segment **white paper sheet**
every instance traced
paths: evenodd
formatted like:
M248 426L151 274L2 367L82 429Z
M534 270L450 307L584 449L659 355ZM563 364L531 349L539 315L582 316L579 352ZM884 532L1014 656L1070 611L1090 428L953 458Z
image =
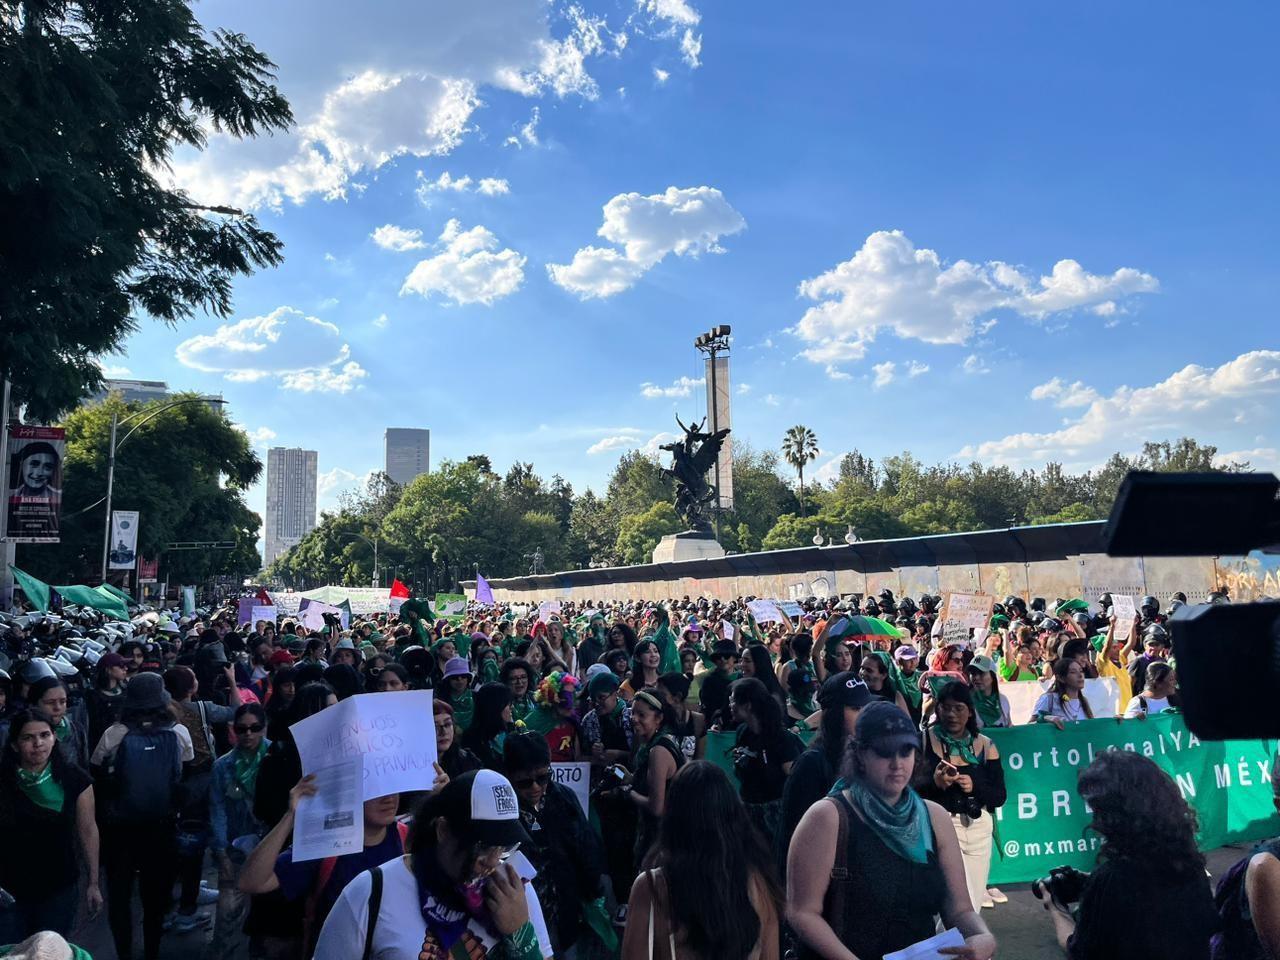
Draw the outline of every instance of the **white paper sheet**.
M347 854L362 850L364 825L361 791L362 766L360 757L353 758L314 770L318 791L314 796L301 798L297 808L293 832L293 861L299 862Z
M941 933L912 945L902 950L884 954L883 960L950 960L948 955L940 954L939 949L945 947L955 947L964 945L964 939L956 928L949 928Z

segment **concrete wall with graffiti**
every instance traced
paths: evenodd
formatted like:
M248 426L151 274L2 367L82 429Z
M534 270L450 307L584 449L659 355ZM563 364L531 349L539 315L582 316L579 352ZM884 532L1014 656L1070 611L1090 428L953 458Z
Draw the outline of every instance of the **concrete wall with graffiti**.
M1056 525L735 555L720 559L576 571L491 581L496 600L521 602L566 598L580 601L645 600L702 596L727 600L746 595L784 599L875 594L888 587L896 596L963 592L1044 597L1047 601L1078 596L1094 602L1103 592L1156 596L1164 606L1180 590L1192 603L1205 601L1212 590L1225 589L1234 602L1280 597L1280 556L1253 553L1245 557L1108 557L1102 549L1101 523ZM475 584L464 584L473 595Z

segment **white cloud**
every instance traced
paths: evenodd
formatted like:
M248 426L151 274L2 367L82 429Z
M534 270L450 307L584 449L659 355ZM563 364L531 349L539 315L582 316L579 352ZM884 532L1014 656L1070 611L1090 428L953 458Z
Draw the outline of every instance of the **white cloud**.
M1057 407L1063 408L1082 407L1089 405L1098 399L1099 395L1095 390L1079 381L1067 385L1059 378L1055 377L1049 381L1032 388L1029 397L1034 400L1052 399Z
M387 313L382 313L372 321L374 327L381 329L385 329L389 323L389 319Z
M431 206L433 193L477 193L488 196L504 195L510 192L508 180L497 178L482 178L474 181L470 176L455 177L446 170L433 180L428 178L422 171L418 171L417 176L419 184L415 191L418 200L425 206Z
M1249 463L1252 470L1280 473L1280 450L1270 447L1257 447L1250 449L1236 450L1218 454L1214 459L1215 465L1226 466L1232 463Z
M648 14L656 20L667 20L674 24L682 26L690 26L698 24L700 20L700 14L684 0L637 0L637 5L640 10Z
M408 229L390 224L386 224L379 227L370 235L375 244L383 249L395 252L403 252L411 250L424 248L426 244L422 239L422 231L418 229Z
M481 303L488 305L515 292L523 282L526 257L509 248L500 250L498 237L481 225L465 231L457 219L451 219L446 225L436 245L440 252L419 262L405 280L400 292L401 296L415 292L425 298L436 292L458 304Z
M887 361L873 365L874 377L873 388L880 389L892 383L895 378L896 364L892 361Z
M588 447L586 454L591 455L596 455L610 450L635 447L639 442L639 438L635 435L618 435L605 437Z
M740 395L746 395L750 393L753 386L745 382L740 382L737 386L737 393Z
M780 406L781 401L779 397L774 394L770 393L763 398L765 403L770 406L775 407Z
M1087 274L1075 260L1060 260L1049 275L1033 280L1011 265L997 261L979 264L961 260L946 265L934 251L917 247L900 231L879 231L871 234L851 259L799 285L800 295L817 302L805 312L793 331L806 345L802 355L826 366L862 359L878 333L887 330L902 338L937 344L965 344L978 332L983 316L1003 308L1036 320L1075 308L1094 307L1121 297L1158 291L1157 278L1127 267L1108 275Z
M341 495L349 491L362 489L366 486L374 471L370 470L362 474L338 467L317 474L317 501L322 509L336 506Z
M226 379L237 382L252 382L271 377L279 379L282 386L307 391L349 392L366 373L350 356L350 348L341 338L337 325L283 305L269 314L218 326L212 334L201 334L185 340L177 347L176 358L185 366L208 373L221 373Z
M908 368L908 377L914 378L922 375L930 371L930 366L916 361L910 361Z
M628 427L619 429L616 433L604 436L587 448L586 453L592 456L611 451L629 449L638 449L647 456L656 457L661 453L659 446L677 439L676 435L668 432L660 432L651 436L648 440L643 440L644 432L638 429Z
M663 453L660 449L661 445L669 443L680 438L676 434L668 432L661 432L651 437L640 449L647 456L653 458L661 457Z
M724 252L717 241L745 229L747 223L716 188L703 186L690 188L669 187L664 193L644 196L637 193L619 194L605 204L599 236L623 249L588 246L578 250L570 264L548 264L548 271L553 282L583 299L608 297L627 289L642 275L670 254L685 256Z
M648 382L642 384L642 395L647 398L682 398L689 397L693 389L703 385L703 379L683 376L674 381L670 386L664 387Z
M104 378L125 378L133 376L130 368L122 365L104 365L100 359L97 362L99 366L101 373Z
M684 62L692 69L698 68L701 64L700 58L702 47L702 35L693 33L692 29L685 29L680 42L680 48Z
M668 80L670 76L669 72L654 66L653 70L653 74L656 81L659 85L665 84Z
M986 364L977 354L970 354L964 360L961 366L964 373L972 375L984 375L990 373L991 369Z
M504 143L505 146L514 146L520 150L526 145L536 148L540 143L538 128L540 120L540 109L535 106L528 121L519 128L516 135L509 136Z
M272 440L276 439L277 435L275 431L267 427L263 426L251 430L244 426L239 424L233 424L234 428L246 434L252 445L256 447L265 447L269 445Z
M1052 459L1074 466L1088 467L1100 463L1114 451L1136 451L1145 440L1192 436L1209 443L1234 424L1273 420L1280 388L1280 351L1258 350L1241 355L1213 369L1191 364L1152 386L1133 388L1122 385L1109 396L1098 395L1073 419L1068 420L1062 428L1046 432L1024 432L963 447L957 456L1013 465L1036 465ZM1053 387L1041 392L1042 399L1062 399ZM1078 384L1061 390L1063 396Z

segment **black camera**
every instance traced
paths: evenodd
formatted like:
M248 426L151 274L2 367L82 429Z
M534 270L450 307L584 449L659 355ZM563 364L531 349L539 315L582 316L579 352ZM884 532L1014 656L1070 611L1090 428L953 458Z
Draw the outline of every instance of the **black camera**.
M1052 869L1048 876L1035 882L1032 887L1032 891L1036 898L1043 900L1044 891L1047 891L1053 903L1065 909L1071 904L1080 900L1089 875L1068 865Z
M979 799L971 795L965 795L960 802L960 808L957 812L962 816L972 820L976 820L980 818L984 811L983 805Z
M604 768L600 782L591 791L592 795L596 795L613 790L624 784L629 772L619 764L612 764Z

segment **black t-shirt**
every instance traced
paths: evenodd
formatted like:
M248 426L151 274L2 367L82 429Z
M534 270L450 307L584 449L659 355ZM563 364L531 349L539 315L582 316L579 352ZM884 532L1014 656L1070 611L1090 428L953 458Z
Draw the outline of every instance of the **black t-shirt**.
M804 744L794 733L784 730L767 740L763 735L754 733L745 725L738 730L734 753L734 767L740 783L740 793L744 802L763 803L781 799L786 779L783 765L796 760L804 751Z
M1219 924L1208 877L1202 873L1185 880L1171 879L1167 867L1157 863L1141 863L1128 859L1106 860L1092 872L1082 894L1075 932L1069 941L1067 953L1070 960L1208 960L1209 941ZM1138 901L1134 900L1134 891L1141 891Z
M4 839L4 850L0 858L0 885L20 900L44 898L78 881L79 873L79 845L76 818L76 807L79 796L93 784L89 775L75 766L67 765L62 778L64 801L61 811L51 811L32 802L14 783L6 784L0 797L0 834Z
M726 711L729 701L729 688L732 682L731 676L718 669L704 677L700 692L700 703L704 717L709 725L721 719L721 714Z

